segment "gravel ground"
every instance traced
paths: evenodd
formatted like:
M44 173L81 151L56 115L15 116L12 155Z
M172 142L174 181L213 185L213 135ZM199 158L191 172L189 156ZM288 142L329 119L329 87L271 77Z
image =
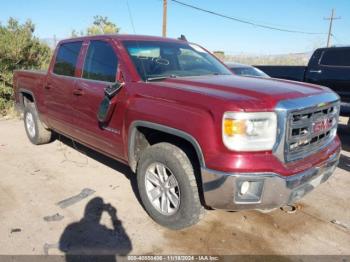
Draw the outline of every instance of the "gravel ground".
M141 206L135 192L135 177L127 167L64 138L47 145L33 146L26 137L22 122L18 120L0 120L0 254L16 255L21 254L63 254L69 250L80 252L129 254L276 254L280 255L295 254L327 254L350 255L350 172L350 129L345 124L347 119L343 119L338 132L344 145L339 166L331 178L297 204L297 212L291 214L278 210L265 214L255 211L235 212L209 211L201 222L192 228L180 231L170 231L159 226L150 219Z

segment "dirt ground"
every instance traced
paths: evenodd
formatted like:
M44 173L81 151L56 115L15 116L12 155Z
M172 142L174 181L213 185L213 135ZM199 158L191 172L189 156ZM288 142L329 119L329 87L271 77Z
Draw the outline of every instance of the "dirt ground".
M242 212L209 211L199 224L189 229L180 231L170 231L159 226L151 220L141 206L135 193L135 177L127 167L64 138L47 145L35 146L30 143L25 134L22 121L18 120L0 120L0 254L63 254L70 248L78 251L87 250L94 252L113 252L121 254L299 254L329 254L350 255L350 249L350 129L344 124L347 119L343 119L339 131L343 144L341 161L334 175L326 182L299 202L297 212L291 214L278 210L265 214L256 211Z

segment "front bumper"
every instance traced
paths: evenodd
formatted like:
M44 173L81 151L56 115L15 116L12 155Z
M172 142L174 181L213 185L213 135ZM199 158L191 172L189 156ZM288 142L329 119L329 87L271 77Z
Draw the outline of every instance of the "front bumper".
M318 165L300 173L290 176L284 176L274 173L228 173L202 168L202 177L204 197L207 206L218 209L241 210L250 209L267 210L277 208L285 205L294 203L316 187L327 180L333 173L339 161L340 149L334 153L325 161ZM242 195L240 191L243 182L249 182L249 189L247 193Z

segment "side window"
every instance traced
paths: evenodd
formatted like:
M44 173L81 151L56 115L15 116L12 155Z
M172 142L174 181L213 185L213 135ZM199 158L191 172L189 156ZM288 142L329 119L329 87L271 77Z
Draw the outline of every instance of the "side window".
M350 66L350 49L344 49L342 48L340 49L326 50L323 54L320 64L322 65L335 66Z
M91 41L89 45L88 51L85 59L83 71L83 78L88 79L104 81L111 82L115 82L118 63L117 57L112 47L109 43L102 41Z
M75 71L78 58L79 54L82 44L82 42L73 42L71 43L67 43L60 45L56 58L55 64L53 70L54 73L60 75L70 76L74 76Z

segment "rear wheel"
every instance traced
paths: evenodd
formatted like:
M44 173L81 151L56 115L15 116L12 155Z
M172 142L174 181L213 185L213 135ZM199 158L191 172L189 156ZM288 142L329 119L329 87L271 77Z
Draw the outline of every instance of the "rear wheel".
M34 103L27 103L24 109L24 124L26 132L27 135L29 139L33 144L38 145L48 143L51 141L52 136L52 132L44 127L44 126L39 118L38 113L37 111Z
M198 190L193 167L187 156L180 148L168 143L160 143L147 148L143 153L138 163L137 176L138 188L144 207L152 219L163 226L173 229L180 229L188 227L195 224L199 221L200 217L204 210L200 202Z

